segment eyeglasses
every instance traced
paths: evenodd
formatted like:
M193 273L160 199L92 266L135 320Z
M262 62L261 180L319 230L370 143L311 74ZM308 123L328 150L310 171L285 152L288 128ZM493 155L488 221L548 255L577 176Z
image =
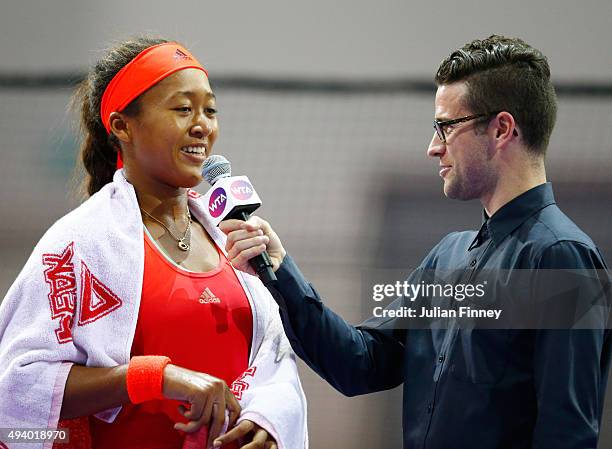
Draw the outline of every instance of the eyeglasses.
M447 126L465 122L473 120L478 118L487 117L498 114L500 112L491 112L489 113L484 113L467 116L460 118L448 120L443 121L435 119L433 123L434 128L438 137L442 142L446 143L446 137L443 129Z

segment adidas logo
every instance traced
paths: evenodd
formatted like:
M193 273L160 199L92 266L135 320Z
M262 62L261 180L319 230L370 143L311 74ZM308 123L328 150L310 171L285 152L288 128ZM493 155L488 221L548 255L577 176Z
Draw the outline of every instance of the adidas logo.
M211 290L207 287L201 294L199 298L199 302L202 304L206 304L213 303L217 304L221 302L221 300L213 294Z
M179 49L176 49L174 56L174 59L184 59L191 60L192 58L188 55L183 52Z

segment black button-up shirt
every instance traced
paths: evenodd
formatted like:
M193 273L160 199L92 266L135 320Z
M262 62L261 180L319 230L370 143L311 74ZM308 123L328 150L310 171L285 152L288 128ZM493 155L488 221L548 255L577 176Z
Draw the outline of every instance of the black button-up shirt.
M355 328L325 306L314 289L304 278L292 259L288 255L277 272L278 283L272 291L279 304L284 327L294 350L314 370L345 395L355 395L392 388L403 383L403 413L404 449L517 448L596 448L611 354L610 336L605 315L598 329L580 330L465 329L452 326L442 329L405 329L374 318ZM457 232L447 235L432 250L418 268L461 270L468 279L484 270L571 269L607 269L602 257L594 242L556 206L550 184L542 184L522 194L505 205L491 217L486 217L480 231Z

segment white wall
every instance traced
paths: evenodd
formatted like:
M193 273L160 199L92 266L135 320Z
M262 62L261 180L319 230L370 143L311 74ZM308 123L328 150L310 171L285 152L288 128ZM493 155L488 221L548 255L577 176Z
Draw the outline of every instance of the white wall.
M612 79L612 57L609 46L612 41L612 2L608 0L516 0L512 2L463 0L410 1L320 0L297 1L279 0L242 1L228 0L147 1L3 0L0 12L0 71L57 71L80 68L93 61L110 41L141 32L151 31L183 40L214 73L250 73L266 75L369 77L404 76L430 77L437 64L451 50L473 39L495 33L520 36L549 56L555 78L559 80L578 79L603 81Z

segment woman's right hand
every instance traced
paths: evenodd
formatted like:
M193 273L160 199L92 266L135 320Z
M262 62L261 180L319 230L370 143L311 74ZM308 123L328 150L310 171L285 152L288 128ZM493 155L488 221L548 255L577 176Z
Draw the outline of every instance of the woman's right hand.
M174 365L168 364L164 370L162 390L164 397L190 403L190 409L179 405L179 412L190 421L186 423L176 423L174 428L187 433L193 433L205 425L209 428L209 441L212 441L220 435L225 422L225 410L227 409L229 416L228 428L233 427L241 412L241 408L238 402L224 381L213 376L207 374L194 371Z

